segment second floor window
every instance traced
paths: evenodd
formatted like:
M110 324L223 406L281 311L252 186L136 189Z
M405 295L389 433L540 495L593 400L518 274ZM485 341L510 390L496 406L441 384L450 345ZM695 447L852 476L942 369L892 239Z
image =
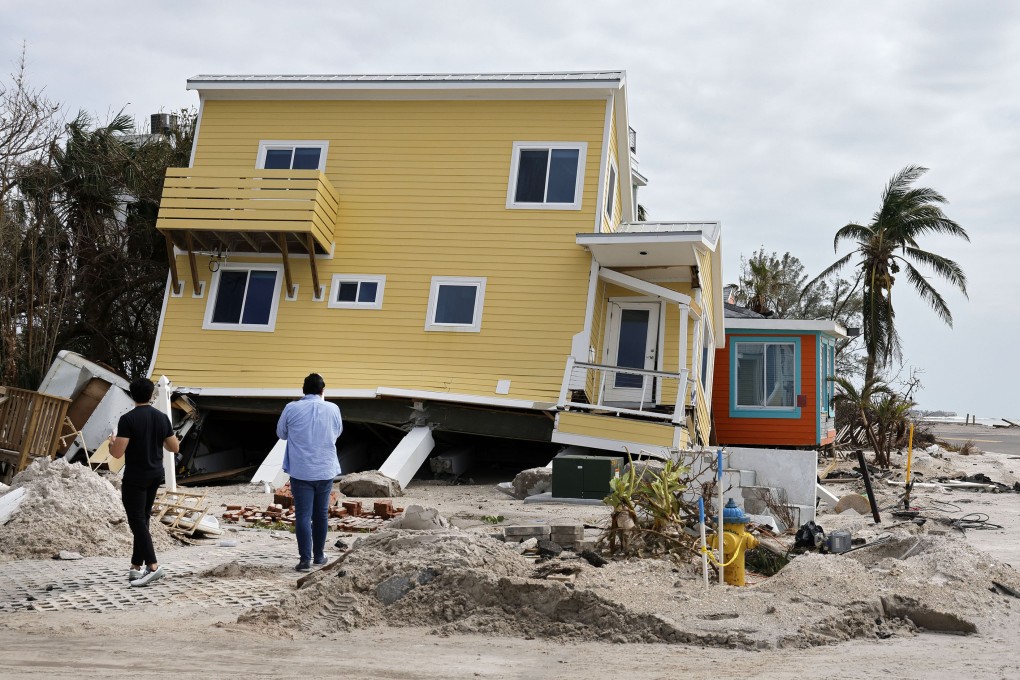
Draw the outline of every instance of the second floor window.
M580 209L586 149L585 143L534 143L514 142L507 204L507 208L574 209Z
M322 141L260 141L257 167L264 169L324 170L328 142Z
M274 329L280 294L280 267L276 265L231 265L222 265L214 276L211 295L208 303L203 327L207 329L231 330L270 331Z

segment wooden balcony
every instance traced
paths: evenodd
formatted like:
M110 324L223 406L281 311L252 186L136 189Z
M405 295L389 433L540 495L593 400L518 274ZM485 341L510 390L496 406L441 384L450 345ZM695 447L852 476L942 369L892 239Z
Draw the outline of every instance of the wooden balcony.
M339 206L338 192L319 170L275 170L228 168L171 168L167 172L156 228L167 237L168 245L188 253L194 270L194 252L221 254L236 253L281 253L286 265L289 252L308 255L314 273L314 255L332 252ZM175 289L179 287L175 267L171 258Z
M22 470L36 457L52 458L57 450L65 417L70 400L33 391L9 387L0 387L0 461L5 469L1 474L8 481L13 474Z

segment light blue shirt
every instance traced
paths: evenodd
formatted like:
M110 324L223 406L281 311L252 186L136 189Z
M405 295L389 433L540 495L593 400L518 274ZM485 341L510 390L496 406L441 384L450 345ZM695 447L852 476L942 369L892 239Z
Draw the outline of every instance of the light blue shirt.
M341 471L337 456L336 441L343 429L340 410L336 404L324 400L318 395L305 395L301 400L289 403L285 407L277 424L277 434L280 439L287 441L282 470L295 478L306 481L320 481L336 477Z

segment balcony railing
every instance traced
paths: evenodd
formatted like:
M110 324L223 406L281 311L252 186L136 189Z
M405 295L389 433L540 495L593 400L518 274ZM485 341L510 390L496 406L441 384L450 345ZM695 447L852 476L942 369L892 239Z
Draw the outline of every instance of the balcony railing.
M200 249L257 252L280 252L280 238L291 240L291 247L304 251L312 249L320 253L331 252L339 207L338 194L327 178L317 170L277 170L222 168L171 168L167 172L157 224L159 230L170 237L180 250Z
M569 408L582 410L611 412L620 415L630 415L671 422L677 425L681 424L685 415L686 394L689 390L689 371L685 369L678 372L668 372L580 362L575 361L573 357L568 357L558 405L560 409ZM632 388L637 395L637 400L618 401L610 399L608 404L606 397L618 375L633 376L640 379L640 387L635 384ZM677 385L675 405L671 411L658 410L654 398L655 380L664 381L675 381ZM589 403L570 400L571 385L585 385L585 391L589 398Z
M36 457L52 457L56 452L65 417L70 400L29 390L8 387L0 389L0 461L13 466L13 472L21 471Z

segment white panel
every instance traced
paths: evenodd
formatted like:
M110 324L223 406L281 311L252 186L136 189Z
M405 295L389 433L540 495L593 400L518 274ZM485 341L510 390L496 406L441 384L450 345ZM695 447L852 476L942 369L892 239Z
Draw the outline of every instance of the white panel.
M424 462L435 445L430 428L426 427L414 427L400 442L380 468L379 472L393 479L397 480L403 490Z

